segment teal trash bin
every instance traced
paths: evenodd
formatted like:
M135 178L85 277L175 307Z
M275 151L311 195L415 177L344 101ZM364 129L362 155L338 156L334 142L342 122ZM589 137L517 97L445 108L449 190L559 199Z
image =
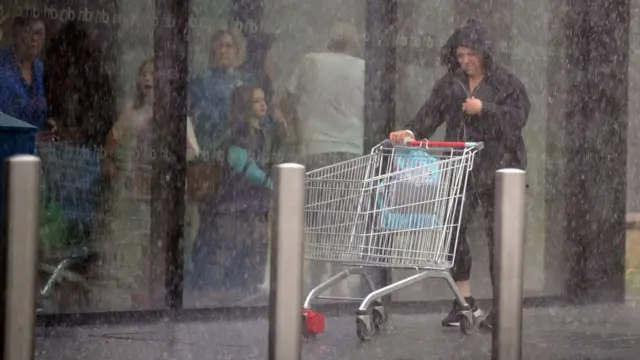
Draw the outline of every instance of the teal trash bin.
M4 219L4 202L5 160L14 155L20 155L25 154L32 155L35 153L36 137L38 129L34 126L0 112L0 186L0 219Z

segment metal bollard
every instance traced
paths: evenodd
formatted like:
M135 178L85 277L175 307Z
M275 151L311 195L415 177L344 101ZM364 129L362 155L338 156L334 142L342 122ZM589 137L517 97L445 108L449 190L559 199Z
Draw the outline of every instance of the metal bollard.
M276 165L275 187L274 192L276 212L273 223L271 253L269 321L268 360L299 360L301 356L301 321L303 282L303 259L305 187L305 166L289 163Z
M4 359L11 360L33 360L34 348L35 318L35 291L40 204L40 158L29 155L20 155L8 158L5 162L4 200L3 239L5 243L1 244L4 249L2 268L7 276L3 279L6 291L4 300L4 324L2 338Z
M497 171L496 176L494 237L494 322L492 341L492 360L520 360L522 356L522 312L523 290L523 266L525 215L525 190L526 184L525 171L517 169L503 169Z

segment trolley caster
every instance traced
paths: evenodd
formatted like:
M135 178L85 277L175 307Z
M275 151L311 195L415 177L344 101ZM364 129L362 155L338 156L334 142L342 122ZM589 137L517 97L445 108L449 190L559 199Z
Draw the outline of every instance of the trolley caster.
M371 313L372 324L375 330L379 332L383 331L387 329L388 321L388 316L385 309L383 305L376 306L375 304L372 308Z
M366 342L370 340L374 336L376 332L371 320L371 316L367 314L368 315L357 315L356 320L356 328L358 337L361 341Z
M475 333L477 329L477 323L473 312L469 311L463 311L460 315L460 328L462 333L466 335L470 335Z

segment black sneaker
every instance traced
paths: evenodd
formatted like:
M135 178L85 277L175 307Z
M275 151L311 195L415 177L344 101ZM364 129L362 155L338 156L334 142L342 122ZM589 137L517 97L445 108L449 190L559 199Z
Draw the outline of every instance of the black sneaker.
M452 309L445 319L443 319L442 324L443 327L460 327L460 314L462 307L457 300L454 300ZM464 298L470 306L476 318L483 316L484 312L478 306L474 298L471 297Z

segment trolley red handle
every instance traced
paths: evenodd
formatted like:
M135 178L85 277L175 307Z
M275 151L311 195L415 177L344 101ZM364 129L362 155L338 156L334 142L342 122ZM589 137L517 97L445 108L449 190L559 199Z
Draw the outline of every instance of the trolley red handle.
M407 141L406 144L407 146L418 147L439 147L460 148L482 147L482 143L474 142L457 142L443 141L415 140Z

